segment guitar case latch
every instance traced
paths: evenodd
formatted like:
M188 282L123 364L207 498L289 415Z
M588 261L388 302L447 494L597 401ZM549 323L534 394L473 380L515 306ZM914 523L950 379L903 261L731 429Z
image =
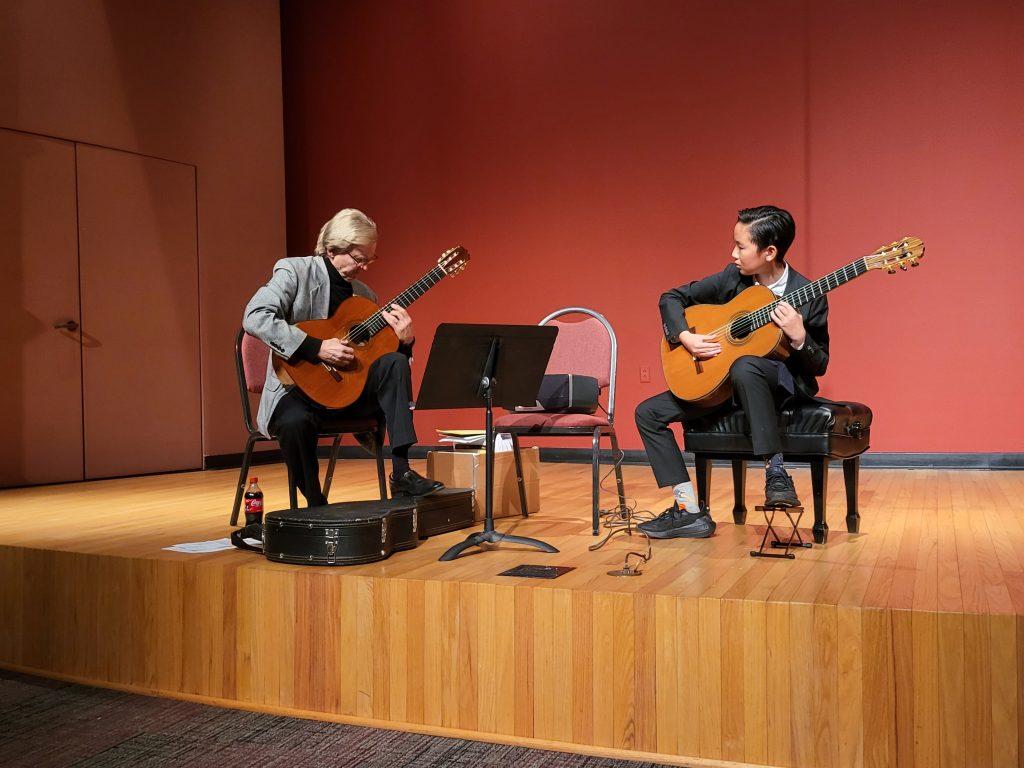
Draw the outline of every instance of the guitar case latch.
M337 540L339 531L336 529L325 529L325 535L327 539L326 545L327 549L327 563L331 565L335 564L338 541Z

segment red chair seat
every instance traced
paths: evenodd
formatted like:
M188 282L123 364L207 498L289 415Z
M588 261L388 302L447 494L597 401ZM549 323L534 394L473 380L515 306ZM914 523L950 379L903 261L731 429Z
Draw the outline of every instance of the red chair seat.
M510 413L499 417L494 420L494 426L496 430L511 428L531 429L550 428L588 428L592 429L599 426L609 426L609 421L605 416L593 414L574 413L527 412L525 413Z

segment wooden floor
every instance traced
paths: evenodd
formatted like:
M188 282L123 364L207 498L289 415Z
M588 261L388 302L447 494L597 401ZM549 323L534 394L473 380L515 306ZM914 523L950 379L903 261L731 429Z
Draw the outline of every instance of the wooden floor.
M746 527L732 524L730 473L717 471L711 501L719 532L711 540L658 542L641 578L606 575L643 542L618 537L598 553L589 553L589 466L542 464L542 509L528 520L506 518L498 528L548 540L562 551L552 556L508 545L443 564L436 557L466 532L437 537L381 563L337 569L284 566L241 551L195 556L162 551L165 545L225 536L235 471L215 471L3 491L0 499L0 665L134 689L278 711L605 754L640 753L693 764L721 761L786 766L1017 766L1024 752L1024 472L869 470L861 471L862 534L843 533L844 500L841 473L831 484L829 544L799 552L795 561L750 559L764 529L751 513ZM373 498L376 484L372 462L341 461L331 500ZM627 491L655 512L666 504L645 467L625 467ZM520 580L496 575L514 564L541 562L576 566L557 580ZM268 510L286 506L281 467L259 468ZM798 492L810 499L809 475L796 469ZM753 471L748 504L757 503Z

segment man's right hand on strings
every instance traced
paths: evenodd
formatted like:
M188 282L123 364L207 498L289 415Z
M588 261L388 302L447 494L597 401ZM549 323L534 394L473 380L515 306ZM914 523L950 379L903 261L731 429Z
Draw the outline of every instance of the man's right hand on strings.
M318 357L325 362L336 366L348 364L354 359L354 351L352 347L338 339L332 338L322 341Z
M721 345L716 342L717 335L713 334L695 334L688 331L682 331L679 336L679 341L690 353L695 359L704 360L712 358L721 352Z

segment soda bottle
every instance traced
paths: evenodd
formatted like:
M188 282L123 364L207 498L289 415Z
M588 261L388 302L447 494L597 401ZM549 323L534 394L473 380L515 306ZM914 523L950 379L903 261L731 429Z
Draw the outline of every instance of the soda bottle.
M263 515L263 493L258 485L258 478L254 476L250 480L244 496L244 509L246 525L257 523L262 523Z

